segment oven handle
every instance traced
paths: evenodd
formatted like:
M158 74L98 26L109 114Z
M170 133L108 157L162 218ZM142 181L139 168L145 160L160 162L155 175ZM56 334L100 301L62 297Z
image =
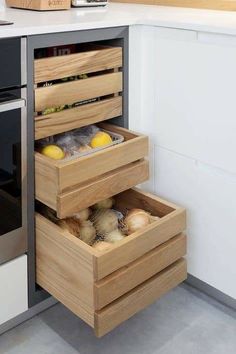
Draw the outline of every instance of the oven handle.
M26 106L26 102L25 99L19 98L21 99L17 99L0 103L0 112L5 112L13 110L22 108Z

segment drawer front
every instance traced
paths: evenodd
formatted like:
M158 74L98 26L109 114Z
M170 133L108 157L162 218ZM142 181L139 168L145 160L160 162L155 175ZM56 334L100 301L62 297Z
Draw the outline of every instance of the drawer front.
M87 104L63 111L46 115L36 116L35 119L35 140L36 140L51 136L68 131L88 125L96 123L120 116L122 115L122 96L118 96L112 98L106 99L92 103Z
M95 332L98 337L100 337L104 335L126 320L158 299L173 288L185 280L187 276L186 261L181 259L161 272L151 278L108 306L100 311L95 311Z
M0 85L0 89L7 88L15 86L21 86L21 84L25 84L27 82L23 82L23 76L21 80L21 64L22 68L26 63L21 62L21 38L14 38L12 39L0 39L0 76L1 80ZM23 62L23 56L22 59ZM23 52L23 47L22 50Z
M80 209L85 205L94 204L99 198L104 199L106 195L113 195L144 181L148 178L147 169L147 164L142 162L132 165L129 164L140 160L148 154L148 137L131 132L126 129L102 123L101 127L124 136L124 142L105 149L90 155L71 160L59 161L53 160L46 157L39 153L35 153L36 198L53 209L58 210L60 215L68 215L69 209L77 208L80 199ZM72 203L70 208L69 203ZM126 169L122 168L126 166Z
M78 80L59 84L55 84L51 86L40 87L35 89L35 111L38 112L45 110L46 108L53 107L70 104L95 98L109 95L121 92L123 87L122 80L123 72L115 72L96 76L85 79Z
M182 257L186 254L186 237L184 234L180 234L156 248L124 267L101 280L95 283L94 295L95 299L95 309L99 310L112 302L159 272Z
M36 84L42 82L50 81L81 74L85 74L97 72L106 70L116 68L122 67L122 47L98 47L94 50L89 50L85 52L67 55L45 58L35 60L34 65L34 78Z
M108 173L77 188L65 193L58 195L56 200L56 204L53 209L57 210L57 214L59 218L64 218L72 215L78 211L90 206L101 200L111 197L116 194L126 190L149 179L149 163L145 160L141 160L130 164Z

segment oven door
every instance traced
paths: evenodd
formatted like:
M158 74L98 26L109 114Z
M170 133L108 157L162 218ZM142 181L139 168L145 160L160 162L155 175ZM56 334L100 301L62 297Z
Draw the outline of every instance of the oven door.
M19 89L0 93L0 264L16 257L26 252L27 248L27 165L27 159L26 154L27 145L26 126L27 122L26 117L26 89Z

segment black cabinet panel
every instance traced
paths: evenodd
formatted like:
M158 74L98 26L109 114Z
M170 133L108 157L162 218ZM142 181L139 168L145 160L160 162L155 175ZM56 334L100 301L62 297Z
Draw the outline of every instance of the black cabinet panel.
M21 42L20 38L14 38L12 39L1 39L0 42L0 89L16 86L21 86Z

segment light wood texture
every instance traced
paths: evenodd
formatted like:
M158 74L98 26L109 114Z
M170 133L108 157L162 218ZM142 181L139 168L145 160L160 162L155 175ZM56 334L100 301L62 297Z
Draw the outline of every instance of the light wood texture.
M36 0L6 0L6 2L7 6L12 7L28 9L44 11L42 10L52 10L69 9L71 6L71 1L69 0L54 1Z
M48 158L39 153L35 153L35 173L36 199L54 209L56 208L57 202L57 196L65 192L73 187L97 177L135 161L139 160L148 155L148 137L134 133L126 129L107 124L102 124L102 127L113 132L121 134L125 137L125 141L122 143L89 155L67 161L57 161Z
M180 283L185 280L187 276L186 262L183 258L140 285L105 308L99 311L95 312L95 332L98 337L100 337L104 335L129 318L155 301Z
M101 280L95 283L95 289L94 293L95 297L95 309L99 310L129 291L136 287L136 286L150 278L162 270L182 257L186 254L186 237L184 234L180 234L156 248L124 267Z
M134 313L133 309L140 310L143 303L148 304L150 299L154 300L162 294L159 290L167 291L167 284L171 288L179 283L183 278L177 280L175 272L169 272L168 266L184 255L186 251L186 237L182 234L175 236L185 228L185 214L183 209L172 204L165 202L170 214L163 216L160 222L155 222L151 225L152 231L149 226L117 243L109 250L100 252L84 243L79 239L62 229L41 215L36 213L36 264L37 282L41 286L96 330L99 336L103 334L125 320L123 307L129 305L132 310L127 312L128 318ZM140 199L148 200L153 209L156 202L157 212L164 201L153 195L136 190L132 193L127 192L127 198L134 196L133 205L138 208ZM158 292L149 291L150 287L145 285L151 284L157 273L163 278L160 272L164 268L168 270L168 279L161 280ZM133 294L137 294L139 299L137 304L133 306ZM107 319L112 325L105 325ZM117 314L121 305L121 315ZM95 309L103 309L95 313Z
M37 283L41 286L91 326L94 326L93 305L93 255L90 247L72 235L64 231L40 215L36 213L36 267Z
M112 2L127 3L135 3L139 4L168 6L187 7L194 8L213 9L218 10L235 11L236 9L236 1L234 0L111 0Z
M184 231L186 227L186 214L185 209L171 204L174 208L171 212L168 213L159 220L154 222L143 229L132 234L127 237L118 245L112 249L112 259L110 256L109 252L103 254L99 257L95 259L96 279L99 280L135 260L156 247L167 241L176 235ZM152 215L160 215L160 206L164 206L164 201L149 193L142 192L141 190L133 189L120 194L125 201L125 194L128 207L131 206L137 208L152 204ZM136 195L134 202L130 202ZM117 207L119 207L119 195L118 198L118 202ZM135 199L139 201L136 204ZM142 199L143 203L139 202ZM156 203L156 209L154 206Z
M122 115L122 96L112 98L103 100L93 103L87 104L63 111L56 113L40 116L35 117L35 140L51 136L85 126L113 118Z
M68 77L77 75L84 74L92 73L105 70L122 67L122 47L101 47L101 49L91 50L84 52L67 55L38 59L34 60L34 77L35 83L44 82Z
M38 112L50 107L54 107L63 105L68 104L72 104L81 101L111 94L121 92L123 88L122 80L123 72L118 72L116 73L111 73L92 77L75 81L57 84L51 86L41 87L35 89L35 111Z
M88 207L99 201L110 197L145 181L149 179L149 165L147 161L141 160L119 168L99 177L75 188L68 192L58 195L57 199L57 203L54 208L57 212L58 218L64 218L72 215L78 211Z

